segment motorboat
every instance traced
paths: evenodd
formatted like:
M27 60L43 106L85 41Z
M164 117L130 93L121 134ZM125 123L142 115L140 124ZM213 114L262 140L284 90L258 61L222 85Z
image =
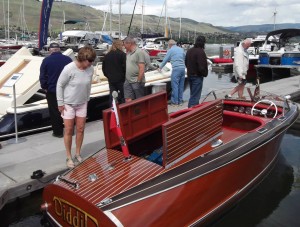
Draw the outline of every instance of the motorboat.
M46 127L50 127L50 119L48 111L48 106L45 94L41 89L39 80L40 66L44 57L38 56L33 56L27 48L23 47L8 59L4 65L0 67L0 140L2 140L11 134L15 132L15 123L14 116L16 112L18 130L20 134L23 131L34 130L38 132ZM97 63L94 67L94 72L91 93L91 98L88 105L88 119L93 120L101 118L102 110L110 106L109 102L109 87L107 79L102 72L102 63ZM168 91L170 88L170 77L172 69L171 64L168 62L161 72L154 70L145 73L146 84L145 85L145 91L147 94L151 93L153 85L164 83ZM22 75L19 80L15 83L15 89L16 97L14 98L13 87L2 86L15 74L20 74ZM74 53L70 48L63 53L74 58ZM16 101L16 108L14 108L14 100Z
M171 38L160 37L157 37L153 38L149 38L145 39L143 48L147 50L151 59L163 59L167 52L168 42L170 39Z
M175 110L168 106L166 92L158 92L124 104L117 105L103 111L103 124L106 147L93 154L74 168L56 177L55 181L44 188L41 208L49 222L56 226L200 226L212 223L251 191L269 173L276 162L282 139L286 131L296 120L299 114L298 106L287 98L257 90L253 91L249 87L246 99L223 99L225 92L213 91L197 106Z
M268 33L266 37L266 42L271 36L275 40L271 42L277 45L273 47L271 51L261 51L259 54L259 62L256 67L257 75L262 79L268 78L272 80L278 78L282 78L300 74L300 44L299 46L300 29L280 29Z

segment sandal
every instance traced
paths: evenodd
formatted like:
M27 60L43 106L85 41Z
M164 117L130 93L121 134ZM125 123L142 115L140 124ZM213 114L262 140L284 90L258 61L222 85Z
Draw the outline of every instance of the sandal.
M74 161L77 163L81 163L82 161L82 157L79 155L75 155L74 157Z
M74 168L75 166L73 160L71 158L67 158L66 160L66 164L68 168Z

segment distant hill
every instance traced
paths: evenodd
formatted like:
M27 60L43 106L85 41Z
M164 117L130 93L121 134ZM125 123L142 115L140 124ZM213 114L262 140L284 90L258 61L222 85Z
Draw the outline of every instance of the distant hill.
M274 30L274 25L272 24L265 24L261 25L249 25L233 27L223 27L224 29L229 30L233 32L247 33L254 32L263 33L267 33ZM276 24L275 29L275 30L279 29L294 28L299 28L300 30L300 23L284 23L282 24Z
M62 1L55 1L52 8L50 20L49 31L52 36L56 36L59 32L63 30L63 11L65 14L65 19L70 20L74 19L87 21L87 23L72 25L66 25L66 30L77 29L89 29L93 31L101 31L103 26L105 30L110 30L109 14L104 27L104 12L88 6ZM181 31L182 36L190 37L192 40L195 35L200 33L205 34L227 34L232 33L224 28L216 27L210 24L198 22L187 18L182 18L181 23L182 30ZM37 32L39 27L40 11L42 2L34 0L26 0L25 9L25 19L29 32ZM22 6L22 1L18 0L10 0L10 7L9 5L10 13L10 28L15 31L22 29L20 10ZM164 34L164 18L152 15L144 15L144 32L150 33L153 32L159 32ZM130 32L134 34L139 34L141 27L141 15L135 14L133 18L133 21ZM170 18L170 25L173 38L178 38L180 23L179 18ZM121 30L125 36L127 34L131 18L131 14L122 14ZM119 15L113 14L112 19L111 26L114 31L118 30L119 26L119 22L118 21ZM4 28L3 11L1 8L0 13L0 19L1 17L0 27L3 33ZM7 1L5 1L5 8L7 9ZM6 11L5 10L7 16L7 10Z

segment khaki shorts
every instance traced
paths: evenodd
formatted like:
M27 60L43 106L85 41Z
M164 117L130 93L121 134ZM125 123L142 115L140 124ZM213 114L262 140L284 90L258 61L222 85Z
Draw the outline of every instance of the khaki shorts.
M130 83L126 80L124 84L124 95L125 99L127 99L129 98L133 100L144 96L144 91L145 83L141 82Z
M64 110L61 115L62 118L65 119L74 119L76 115L76 117L86 117L87 115L87 102L83 104L74 105L70 104L64 104Z

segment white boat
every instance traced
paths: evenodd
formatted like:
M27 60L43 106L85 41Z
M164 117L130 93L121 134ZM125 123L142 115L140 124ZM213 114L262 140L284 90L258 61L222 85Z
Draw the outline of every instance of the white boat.
M149 52L149 56L153 59L154 58L159 59L163 59L167 52L168 42L170 40L169 38L161 37L157 37L155 38L151 38L145 39L143 48L147 50Z
M0 140L2 135L10 134L15 132L14 123L14 105L13 88L3 86L11 77L13 75L17 73L22 75L19 80L15 83L16 99L16 112L18 120L18 125L19 131L30 130L33 128L39 128L50 125L49 116L45 94L41 91L39 82L40 66L44 58L39 56L33 56L27 48L23 47L12 56L0 69ZM92 87L91 92L91 99L88 106L88 118L91 120L100 118L103 109L108 107L109 86L106 78L102 72L102 66L99 62L95 67ZM168 62L161 72L156 70L147 72L145 73L146 81L146 93L150 93L152 89L153 84L160 83L165 83L169 86L171 71L171 64ZM72 57L73 51L69 49L63 53Z
M276 30L267 34L265 42L266 42L273 37L274 39L273 43L276 44L271 50L260 51L259 56L259 63L256 67L258 76L262 79L268 78L269 79L282 78L300 74L300 44L299 46L300 29L282 29Z

